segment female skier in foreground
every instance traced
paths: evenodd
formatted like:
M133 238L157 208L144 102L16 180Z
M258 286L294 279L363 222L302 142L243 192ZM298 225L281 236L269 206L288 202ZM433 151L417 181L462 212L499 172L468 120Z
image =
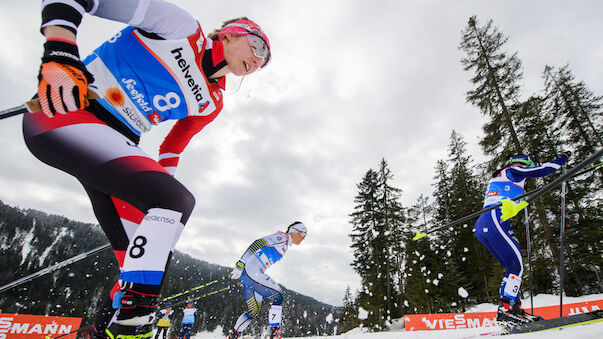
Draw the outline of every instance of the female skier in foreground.
M228 21L218 30L206 36L197 21L183 9L161 0L42 0L42 32L46 39L40 72L38 94L42 111L25 115L23 122L24 138L29 149L40 160L72 175L80 181L90 198L96 217L111 243L121 269L119 280L98 315L90 336L94 338L149 338L152 334L152 326L165 271L176 243L193 209L195 199L188 189L173 176L181 153L194 135L200 131L218 115L223 105L222 91L225 87L225 75L231 73L238 76L248 75L267 65L270 59L270 45L267 37L258 25L245 18ZM76 44L77 29L85 13L130 25L99 47L82 62ZM154 125L167 120L178 120L161 145L157 161L137 147L141 134L150 130ZM101 97L97 101L87 98L88 87Z

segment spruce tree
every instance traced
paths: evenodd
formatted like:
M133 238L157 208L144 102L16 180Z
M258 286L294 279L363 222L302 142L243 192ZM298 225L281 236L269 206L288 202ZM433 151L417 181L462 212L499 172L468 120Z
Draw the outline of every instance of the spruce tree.
M509 148L520 154L522 150L522 145L517 135L515 123L509 105L518 100L520 86L519 82L522 78L521 62L518 58L516 53L509 55L502 49L508 40L494 25L491 19L481 27L475 15L469 18L467 27L463 30L460 49L467 54L461 61L465 71L473 71L474 75L470 81L475 87L467 92L467 101L478 107L483 114L489 116L491 120L484 128L498 132L495 138L487 138L488 143L484 145L488 153L499 152L503 149Z
M386 160L381 160L379 171L369 170L357 186L359 192L355 199L356 206L350 215L353 228L350 235L355 259L351 262L354 269L360 276L362 285L357 301L358 305L369 312L368 318L363 322L367 327L377 330L383 329L388 321L401 315L398 302L400 297L402 283L400 279L403 253L402 238L404 211L399 201L401 191L391 185L393 176L387 165Z
M358 309L356 305L356 301L352 295L350 287L348 286L345 291L343 302L343 306L340 312L339 324L338 329L338 334L344 333L354 328L358 327L359 323L358 318Z

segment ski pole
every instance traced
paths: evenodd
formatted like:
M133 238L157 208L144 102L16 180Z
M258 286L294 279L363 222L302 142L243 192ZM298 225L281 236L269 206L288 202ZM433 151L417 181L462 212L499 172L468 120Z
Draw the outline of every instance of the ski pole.
M412 240L415 241L424 237L428 234L453 226L476 217L482 214L502 206L503 210L503 221L512 217L531 202L553 189L561 183L570 179L576 176L602 167L601 163L584 171L578 172L586 166L596 161L603 156L603 147L589 157L565 173L561 175L550 183L540 188L530 192L525 193L512 199L503 200L485 209L478 211L439 227L433 228L425 232L420 232L417 230L415 235ZM527 198L518 204L513 202L523 198Z
M564 242L565 220L565 204L566 182L564 181L561 186L561 190L560 223L561 223L560 230L560 261L559 265L560 283L560 317L564 316L563 315L563 287L565 270L564 267ZM563 172L565 172L566 167L563 165Z
M164 302L181 296L184 295L185 295L194 291L202 289L218 282L218 280L217 279L204 284L200 285L192 288L183 292L179 293L173 295L162 299Z
M525 216L526 238L526 248L528 260L529 270L529 277L530 293L531 311L532 315L534 313L533 294L533 290L532 269L531 246L531 236L528 210L526 207L525 212Z
M0 293L22 284L29 281L46 274L71 264L88 257L107 248L110 248L110 244L106 244L96 248L84 253L75 256L50 266L39 271L14 281L8 284L4 285L0 287Z
M17 115L22 114L29 112L29 113L41 111L41 107L38 98L34 98L21 105L0 111L0 120ZM87 95L88 99L97 99L101 97L98 94L90 89L88 89L88 93Z
M232 286L233 288L232 284L230 284L224 287L207 293L200 296L188 299L172 304L172 306L177 306L191 301L195 301L204 298L223 292L230 289ZM238 286L240 283L235 284Z
M594 162L603 156L603 148L601 148L592 155L557 178L547 185L546 185L536 192L528 197L525 201L529 203L533 201L554 188L563 182L581 173L578 172L588 165ZM601 168L597 166L592 169Z

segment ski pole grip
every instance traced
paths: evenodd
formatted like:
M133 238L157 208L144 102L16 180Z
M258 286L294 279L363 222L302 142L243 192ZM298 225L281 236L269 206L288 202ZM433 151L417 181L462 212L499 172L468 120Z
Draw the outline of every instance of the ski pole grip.
M39 102L38 98L35 98L31 100L26 102L25 105L30 113L41 111L42 109ZM98 94L89 88L88 89L87 94L87 98L90 99L99 99L100 97Z

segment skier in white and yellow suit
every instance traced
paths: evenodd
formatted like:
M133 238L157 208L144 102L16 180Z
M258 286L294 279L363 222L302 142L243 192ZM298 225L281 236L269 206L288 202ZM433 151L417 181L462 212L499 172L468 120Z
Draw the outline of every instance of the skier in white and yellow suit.
M307 234L307 227L302 223L297 221L288 226L287 232L277 232L254 241L245 252L235 266L230 276L233 279L240 279L243 287L245 301L247 306L247 311L240 315L235 325L229 334L229 338L238 338L245 329L258 314L263 297L271 302L271 307L269 313L269 324L272 329L270 338L280 338L280 326L282 315L282 308L281 303L283 299L280 286L264 272L267 268L280 260L288 249L291 244L299 245L305 238Z

